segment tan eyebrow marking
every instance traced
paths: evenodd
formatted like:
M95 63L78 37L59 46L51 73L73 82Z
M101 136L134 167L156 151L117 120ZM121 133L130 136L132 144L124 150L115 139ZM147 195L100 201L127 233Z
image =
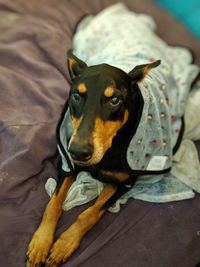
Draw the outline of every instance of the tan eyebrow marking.
M84 94L82 93L86 93L87 89L86 85L84 83L80 83L77 88L79 93Z
M112 97L114 93L114 87L113 86L109 86L105 89L104 94L106 97Z

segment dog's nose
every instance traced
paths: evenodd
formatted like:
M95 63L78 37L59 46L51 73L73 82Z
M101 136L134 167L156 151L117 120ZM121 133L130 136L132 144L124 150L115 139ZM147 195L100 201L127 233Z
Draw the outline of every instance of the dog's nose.
M73 160L86 162L87 161L92 157L93 149L92 145L90 144L83 144L71 143L68 150Z

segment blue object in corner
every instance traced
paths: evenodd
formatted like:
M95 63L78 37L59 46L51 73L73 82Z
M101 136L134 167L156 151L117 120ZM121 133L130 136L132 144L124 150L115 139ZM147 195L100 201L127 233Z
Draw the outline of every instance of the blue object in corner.
M155 2L161 5L181 21L196 37L200 38L200 0L155 0Z

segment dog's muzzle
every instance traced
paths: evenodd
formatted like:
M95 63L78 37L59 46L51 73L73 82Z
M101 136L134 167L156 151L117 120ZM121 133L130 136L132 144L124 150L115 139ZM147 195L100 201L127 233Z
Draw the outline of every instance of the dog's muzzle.
M82 162L86 162L91 159L91 158L93 154L93 146L90 144L80 144L73 142L75 143L71 143L68 149L69 152L73 160Z

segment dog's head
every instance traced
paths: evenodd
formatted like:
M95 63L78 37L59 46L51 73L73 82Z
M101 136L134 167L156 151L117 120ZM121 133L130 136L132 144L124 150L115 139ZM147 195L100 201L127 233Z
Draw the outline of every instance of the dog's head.
M69 142L68 150L75 164L89 166L99 163L102 159L105 153L112 145L113 138L116 136L118 131L125 125L129 118L128 98L130 97L130 93L135 84L141 81L149 71L150 69L154 68L160 64L160 61L156 61L152 63L143 65L137 66L130 72L128 74L118 68L105 64L96 65L92 66L88 66L69 51L68 54L68 67L72 82L69 99L69 110L72 121L72 125L73 133Z

